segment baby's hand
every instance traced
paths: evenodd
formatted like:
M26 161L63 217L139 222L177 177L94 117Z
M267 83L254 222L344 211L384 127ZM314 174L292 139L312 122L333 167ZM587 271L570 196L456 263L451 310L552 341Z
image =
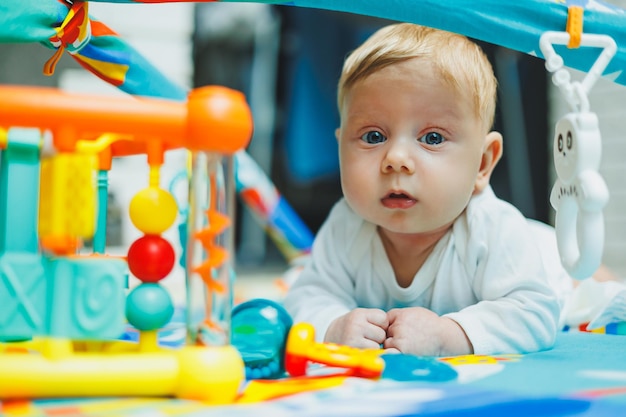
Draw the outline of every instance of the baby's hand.
M427 309L419 307L411 307L391 310L387 313L389 324L387 331L387 338L384 343L384 349L396 349L403 353L413 354L423 356L444 356L464 354L471 354L473 349L465 333L459 325L454 321L445 317L440 317L435 313Z
M325 335L324 342L333 343L351 346L359 348L380 348L380 345L385 341L388 324L387 314L383 310L377 309L372 309L358 308L334 320L330 325Z

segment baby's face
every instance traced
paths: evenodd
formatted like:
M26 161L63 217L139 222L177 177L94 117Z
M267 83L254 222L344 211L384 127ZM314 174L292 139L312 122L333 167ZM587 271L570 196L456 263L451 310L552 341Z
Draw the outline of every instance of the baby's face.
M347 94L341 112L341 126L337 131L339 146L342 188L348 203L362 217L390 232L418 234L443 231L462 213L475 189L485 141L485 133L468 94L460 94L441 79L430 62L417 59L412 59L382 69L355 84Z

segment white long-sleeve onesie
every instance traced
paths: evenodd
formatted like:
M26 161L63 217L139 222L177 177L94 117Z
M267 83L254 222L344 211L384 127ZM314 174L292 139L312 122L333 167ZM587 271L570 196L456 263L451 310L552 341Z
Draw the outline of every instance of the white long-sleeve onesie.
M316 237L309 261L285 297L285 306L296 322L309 322L315 326L317 340L322 340L332 320L358 307L388 309L402 307L421 306L452 319L462 327L472 344L475 354L518 353L535 351L551 347L555 339L560 310L558 297L554 289L566 280L571 281L561 266L555 243L543 240L551 234L526 219L516 208L495 196L490 187L472 198L466 210L454 223L450 231L438 242L408 288L399 287L375 225L358 217L343 199L336 204Z

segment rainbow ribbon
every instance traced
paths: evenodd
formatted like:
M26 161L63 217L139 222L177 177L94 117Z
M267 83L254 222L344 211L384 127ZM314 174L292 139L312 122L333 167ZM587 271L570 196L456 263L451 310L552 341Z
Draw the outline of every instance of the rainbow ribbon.
M66 51L83 67L105 81L115 86L128 94L166 98L176 100L186 100L187 90L173 83L114 31L106 25L88 14L88 2L76 1L72 3L60 0L22 0L18 2L10 0L0 0L0 42L25 43L38 42L55 51L52 57L44 66L44 73L52 74L57 60Z

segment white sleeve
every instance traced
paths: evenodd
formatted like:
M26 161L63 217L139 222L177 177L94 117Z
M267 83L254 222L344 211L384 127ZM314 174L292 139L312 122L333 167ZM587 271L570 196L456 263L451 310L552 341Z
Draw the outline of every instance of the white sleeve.
M284 301L284 306L295 322L309 322L315 327L317 341L322 341L330 324L334 319L347 313L357 307L354 295L353 269L348 260L349 247L354 235L352 230L355 222L346 215L349 209L343 201L335 206L317 234L312 249L310 258L300 274L288 291Z
M520 353L537 351L552 347L556 337L559 314L559 303L554 291L548 282L544 265L532 233L521 213L505 210L501 213L485 212L470 221L466 237L465 264L470 266L467 271L472 280L472 287L478 302L448 316L462 327L473 345L475 354ZM464 233L456 233L455 240L462 240Z

